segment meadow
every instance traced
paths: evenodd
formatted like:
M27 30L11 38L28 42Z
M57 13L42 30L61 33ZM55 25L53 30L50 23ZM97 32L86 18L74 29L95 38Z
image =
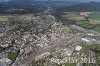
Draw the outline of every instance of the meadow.
M63 16L62 14L62 18L67 21L65 22L68 22L68 20L72 20L75 22L72 22L79 26L87 29L94 30L98 32L100 32L100 12L65 12Z

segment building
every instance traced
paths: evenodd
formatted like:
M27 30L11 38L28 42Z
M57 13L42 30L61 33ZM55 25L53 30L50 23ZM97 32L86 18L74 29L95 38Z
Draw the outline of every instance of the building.
M36 57L35 60L37 61L41 59L45 59L46 57L50 56L50 52L46 52Z
M77 45L75 48L76 51L79 51L83 48L81 46Z
M2 65L5 66L3 65L8 65L12 63L13 62L9 59L7 58L4 58L0 59L1 66Z
M86 38L81 38L82 41L87 42L92 42Z

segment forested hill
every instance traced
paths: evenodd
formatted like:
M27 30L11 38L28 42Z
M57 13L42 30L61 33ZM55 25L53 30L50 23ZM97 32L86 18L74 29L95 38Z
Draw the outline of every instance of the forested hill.
M0 14L19 14L32 13L39 13L44 11L47 7L42 4L37 4L32 1L34 0L12 0L8 2L0 2Z
M89 11L87 12L94 11L99 12L100 10L100 3L94 2L88 2L90 3L86 3L76 4L68 7L66 6L58 8L57 7L57 11L66 12L66 11L69 12L85 12Z
M38 13L42 12L48 8L49 7L58 7L69 6L77 4L77 2L73 2L61 1L41 1L27 0L9 0L11 1L4 2L0 2L0 14L20 14L33 13Z

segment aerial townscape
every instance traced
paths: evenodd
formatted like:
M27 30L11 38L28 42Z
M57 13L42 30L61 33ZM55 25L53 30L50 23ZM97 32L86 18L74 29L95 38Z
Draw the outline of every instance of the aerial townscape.
M82 1L74 0L4 0L6 1L0 0L0 66L100 66L100 7L100 3L98 0L96 1L92 0L86 1L87 0Z

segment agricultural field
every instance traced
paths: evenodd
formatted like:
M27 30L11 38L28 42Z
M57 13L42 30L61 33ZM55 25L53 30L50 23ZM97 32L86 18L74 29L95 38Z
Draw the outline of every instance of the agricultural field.
M69 22L66 20L73 20L74 23L79 26L87 29L94 30L98 32L100 32L100 12L79 12L81 13L77 12L65 12L63 16L62 14L62 18L65 20L67 21L65 22Z
M77 21L86 20L85 17L76 12L65 12L64 14L66 15L61 16L65 19L69 19L70 20L71 19Z
M100 56L100 45L98 44L92 44L90 45L86 43L87 44L81 44L79 45L83 48L83 52L86 56L87 57L91 56L89 54L89 50L90 50L94 51L92 52L96 54L94 55L99 58ZM99 62L99 64L100 64L100 63Z
M90 23L93 24L100 24L100 12L93 12L89 18Z
M80 15L87 17L91 15L93 13L89 12L80 12Z
M89 53L89 50L95 48L97 48L93 51L98 50L97 53L98 56L100 56L100 45L98 44L90 44L92 45L88 44L80 44L80 46L82 46L84 51L83 51L88 57Z
M7 21L8 20L8 16L0 16L0 21Z
M12 15L0 15L0 21L5 21L9 20L10 17L12 17Z
M100 21L100 12L92 12L91 17L90 15L90 19Z

